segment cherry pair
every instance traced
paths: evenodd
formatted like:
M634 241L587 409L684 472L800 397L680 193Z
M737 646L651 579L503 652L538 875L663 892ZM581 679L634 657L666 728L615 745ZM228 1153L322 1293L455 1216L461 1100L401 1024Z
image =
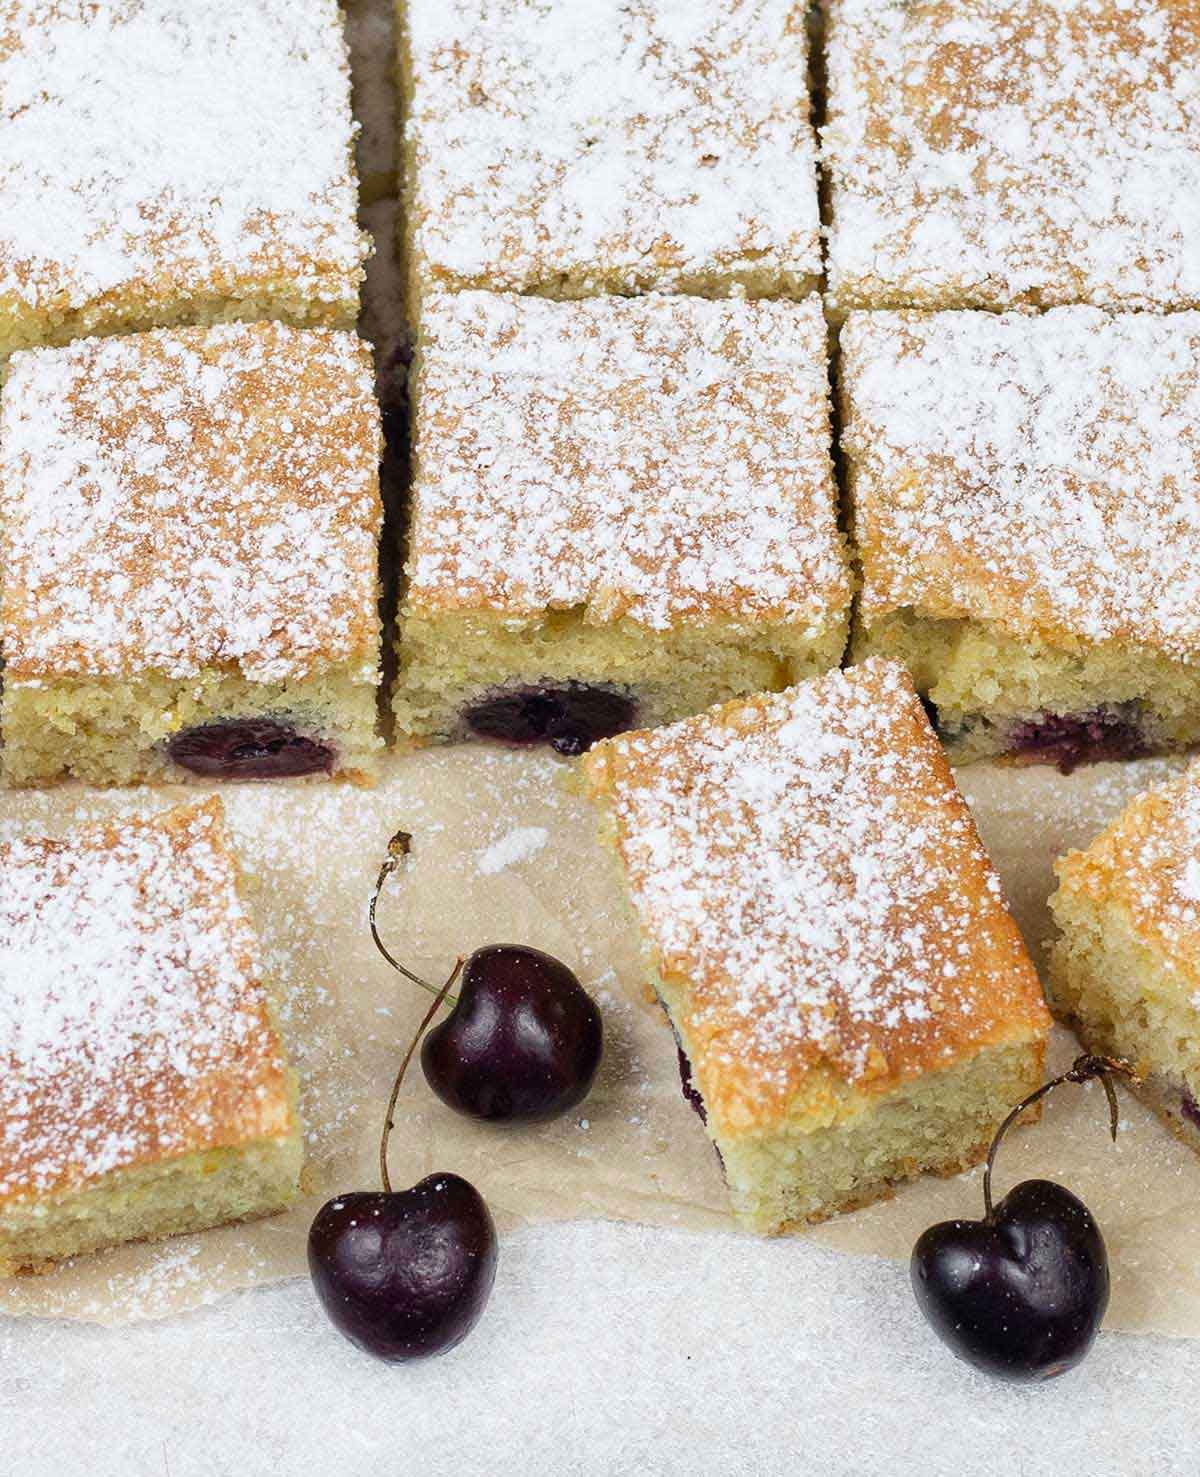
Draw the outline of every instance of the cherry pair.
M459 961L441 989L435 989L392 956L377 932L376 907L384 882L408 854L412 839L402 831L391 842L370 903L370 926L377 948L395 969L436 996L406 1053L393 1085L380 1144L381 1191L361 1191L335 1197L320 1209L309 1232L308 1260L317 1294L335 1326L358 1347L385 1360L402 1361L444 1352L458 1344L477 1322L490 1295L498 1259L495 1227L485 1201L467 1181L449 1172L430 1175L408 1190L393 1191L386 1163L396 1101L408 1066L419 1042L424 1075L436 1095L457 1113L492 1122L533 1122L558 1116L577 1105L591 1088L601 1058L603 1035L599 1010L571 971L551 956L524 946L490 945ZM426 1033L435 1015L448 999L454 1006L445 1020ZM448 993L461 976L457 999Z

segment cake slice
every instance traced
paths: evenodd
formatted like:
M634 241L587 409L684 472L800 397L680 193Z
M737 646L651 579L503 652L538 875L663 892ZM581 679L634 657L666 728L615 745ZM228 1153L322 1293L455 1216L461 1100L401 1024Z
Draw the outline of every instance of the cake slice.
M155 815L82 828L66 840L24 839L0 845L0 1274L41 1268L64 1258L124 1242L189 1231L278 1210L297 1194L302 1152L293 1085L261 976L256 937L238 895L237 870L217 798Z
M354 327L369 240L357 227L349 69L337 0L123 0L96 5L73 0L0 0L0 365L14 349L90 335L240 318L280 318L297 324Z
M5 657L3 771L8 785L47 784L69 775L93 783L312 775L368 779L377 750L379 465L381 436L369 348L351 334L262 323L160 331L17 353L0 402L0 629Z
M704 295L805 296L821 274L814 138L810 118L805 6L794 0L742 0L733 6L713 0L402 0L400 70L404 99L405 251L414 322L424 293L436 288L482 288L565 297L671 289Z
M855 307L990 308L1086 303L1114 308L1169 309L1200 306L1200 6L1189 0L826 0L827 119L820 144L829 197L828 300L835 317Z
M748 1228L771 1233L866 1204L922 1170L948 1174L980 1161L1000 1120L1039 1081L1049 1021L1036 977L975 828L904 669L872 660L775 695L754 696L655 731L630 733L598 745L582 761L585 790L601 811L603 833L615 849L642 940L648 977L670 1016L691 1088L722 1160L735 1214Z
M1186 748L1200 742L1200 312L1111 314L1087 306L1038 314L888 312L852 315L841 333L842 442L863 582L851 650L897 657L908 664L956 761L996 755L1060 765Z
M480 736L519 742L546 740L568 753L621 728L669 720L738 693L782 686L836 664L844 649L850 600L847 558L836 522L823 325L819 303L720 301L660 296L563 302L468 291L432 295L422 320L414 378L415 471L394 708L401 742Z
M1047 992L1051 1008L1075 1030L1089 1051L1126 1058L1143 1080L1133 1088L1182 1139L1200 1151L1200 765L1194 763L1183 775L1134 799L1085 851L1071 851L1055 864L1059 885L1049 904L1061 934L1051 948Z

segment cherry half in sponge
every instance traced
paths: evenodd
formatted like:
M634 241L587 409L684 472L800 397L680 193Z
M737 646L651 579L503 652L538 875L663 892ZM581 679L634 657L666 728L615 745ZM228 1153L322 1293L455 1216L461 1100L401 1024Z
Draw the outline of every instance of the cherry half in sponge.
M184 729L173 735L167 743L167 755L178 766L203 777L226 780L268 779L331 773L335 756L333 749L315 739L300 734L291 725L275 719L253 718L219 721Z
M1077 1365L1091 1348L1109 1302L1110 1283L1107 1251L1099 1227L1083 1202L1061 1185L1042 1179L1023 1181L997 1204L992 1202L991 1175L996 1152L1007 1129L1028 1107L1061 1083L1101 1079L1109 1099L1112 1135L1116 1136L1118 1112L1111 1076L1115 1073L1133 1076L1125 1062L1087 1054L1014 1108L997 1131L989 1152L984 1177L985 1214L982 1220L952 1220L932 1226L919 1237L911 1257L911 1279L918 1306L939 1337L963 1360L988 1373L1010 1381L1041 1381L1061 1374Z

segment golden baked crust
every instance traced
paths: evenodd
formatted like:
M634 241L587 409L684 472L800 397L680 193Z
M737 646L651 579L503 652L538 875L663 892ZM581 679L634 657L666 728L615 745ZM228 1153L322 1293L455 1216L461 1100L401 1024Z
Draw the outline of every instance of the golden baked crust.
M1085 901L1100 909L1117 911L1136 938L1165 959L1187 994L1200 988L1200 763L1195 763L1180 777L1136 797L1085 850L1072 850L1055 863L1063 899Z
M14 355L0 410L0 578L3 582L3 641L9 682L72 678L127 678L150 672L181 679L208 669L238 672L251 682L279 683L347 667L355 681L373 681L378 662L377 545L382 519L377 470L382 441L369 348L352 334L263 323L160 331L124 338L96 339Z
M492 610L516 617L551 609L582 611L588 624L614 623L623 618L658 630L716 620L813 625L850 606L850 583L832 479L824 327L818 301L766 303L659 297L557 303L492 293L432 294L423 313L416 377L414 510L407 567L406 609L426 611Z
M1002 307L1087 302L1111 307L1176 308L1200 304L1200 2L1187 0L827 0L828 121L822 132L822 158L830 183L829 292L835 310L863 307Z
M856 537L862 560L861 623L867 630L880 616L910 608L924 615L992 622L1008 635L1069 650L1122 642L1181 661L1200 661L1200 312L1113 314L1072 306L1040 315L890 312L852 315L841 333L845 447Z
M722 296L738 288L753 296L799 296L816 284L821 271L814 140L809 114L806 5L797 0L741 0L733 7L715 0L409 0L399 5L406 115L408 269L413 300L434 287L477 287L575 297L600 292L675 290Z
M340 13L332 0L44 0L0 0L0 356L14 348L89 334L240 316L353 327L368 240L357 227L349 71Z
M780 694L737 701L664 729L621 736L598 745L582 761L586 789L607 814L651 965L666 993L718 1141L798 1123L828 1121L847 1094L874 1099L925 1074L952 1069L989 1047L1041 1042L1049 1026L1040 986L971 819L905 671L896 664L872 661Z
M282 1050L260 980L257 941L237 893L237 873L218 798L152 816L83 828L67 840L25 839L0 846L0 1204L85 1190L117 1171L128 1171L202 1151L294 1136L296 1127Z

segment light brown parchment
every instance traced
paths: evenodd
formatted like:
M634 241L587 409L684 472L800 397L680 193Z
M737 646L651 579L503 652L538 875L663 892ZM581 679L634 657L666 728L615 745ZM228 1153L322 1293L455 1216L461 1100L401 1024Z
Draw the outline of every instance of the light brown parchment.
M286 988L285 1032L303 1083L310 1192L293 1211L269 1220L100 1254L39 1277L0 1282L0 1310L114 1322L190 1309L229 1290L303 1273L305 1233L316 1206L331 1193L375 1185L378 1131L392 1074L429 999L376 956L366 926L366 901L389 835L402 826L415 837L410 864L390 883L379 917L391 946L430 978L442 978L456 954L490 941L528 942L568 961L601 1003L608 1037L598 1086L574 1116L546 1126L494 1128L457 1117L433 1098L417 1068L402 1092L392 1153L392 1179L404 1185L438 1168L464 1174L481 1189L503 1228L553 1219L605 1217L684 1227L731 1229L719 1170L704 1131L680 1095L673 1041L659 1010L646 1000L636 972L636 943L610 859L596 841L591 811L562 785L561 760L469 746L389 759L379 788L240 786L221 791L240 850L271 972ZM1200 1162L1125 1093L1118 1145L1107 1139L1105 1101L1094 1087L1063 1089L1051 1098L1043 1123L1010 1136L998 1165L999 1189L1028 1174L1059 1178L1084 1197L1101 1221L1113 1257L1114 1288L1108 1326L1200 1335L1200 1278L1193 1243ZM978 767L959 773L1032 948L1044 937L1052 858L1066 846L1084 843L1128 796L1169 772L1162 762L1095 768L1064 780L1052 772ZM927 1179L905 1187L894 1200L805 1233L834 1248L906 1258L919 1231L941 1217L981 1213L979 1171L950 1181ZM60 833L86 819L173 804L185 791L99 792L70 789L0 795L0 839L24 832ZM1073 1044L1062 1032L1058 1058L1069 1058Z

